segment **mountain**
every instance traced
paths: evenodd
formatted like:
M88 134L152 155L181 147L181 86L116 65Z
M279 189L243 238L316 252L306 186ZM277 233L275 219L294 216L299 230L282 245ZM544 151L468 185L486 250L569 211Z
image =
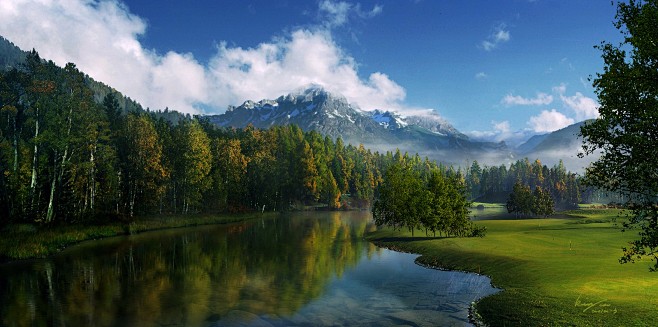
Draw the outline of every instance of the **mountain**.
M318 86L313 85L273 100L265 99L257 102L249 100L236 107L229 107L225 114L206 116L210 122L222 127L242 128L250 124L258 128L295 124L305 131L313 130L333 138L341 137L346 143L361 144L374 150L385 151L392 151L398 148L402 151L419 154L448 163L461 163L465 160L475 160L481 153L508 158L511 153L504 143L480 142L472 141L438 115L414 116L406 117L396 112L379 110L368 112L360 110L357 106L350 104L344 96L332 93Z
M517 147L516 152L520 154L525 154L552 151L561 151L567 149L571 149L580 148L582 144L582 140L579 136L581 126L585 125L589 121L582 121L553 132L541 135L535 135L522 144Z
M593 155L582 158L577 157L578 153L581 152L583 140L579 137L580 127L592 120L588 120L573 124L559 130L546 134L533 136L515 149L517 155L531 159L535 159L539 158L544 164L552 165L562 160L568 169L575 172L583 172L585 167L591 162L597 158Z

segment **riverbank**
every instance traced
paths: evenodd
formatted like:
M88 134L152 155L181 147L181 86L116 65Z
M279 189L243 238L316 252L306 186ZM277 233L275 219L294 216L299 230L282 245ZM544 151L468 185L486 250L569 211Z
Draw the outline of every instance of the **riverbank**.
M67 247L85 241L117 236L135 234L149 231L172 228L217 224L225 224L239 222L262 217L271 213L253 213L249 214L223 214L167 215L144 217L130 223L114 223L99 225L74 225L50 227L41 227L33 225L10 225L1 231L0 244L0 262L4 263L12 261L47 257L62 250Z
M650 326L658 319L658 280L655 274L648 271L649 261L640 261L634 264L619 264L618 260L622 253L621 248L634 238L634 232L622 232L614 220L620 211L585 209L564 213L562 219L511 219L483 220L476 223L487 227L487 235L483 238L442 238L410 237L410 233L383 229L368 235L368 239L378 245L420 254L419 263L444 269L459 270L484 274L490 277L494 286L504 289L504 291L483 299L475 305L485 324L493 326Z

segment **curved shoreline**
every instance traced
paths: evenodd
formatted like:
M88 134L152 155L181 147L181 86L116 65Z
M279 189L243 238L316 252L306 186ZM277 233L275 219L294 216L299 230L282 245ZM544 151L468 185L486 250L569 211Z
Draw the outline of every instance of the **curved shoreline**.
M419 256L414 261L415 264L425 268L443 271L458 272L468 274L473 274L488 278L490 286L495 289L499 290L498 292L481 297L469 304L467 318L470 323L477 327L488 327L489 325L484 322L482 317L478 312L476 307L479 301L483 299L500 293L505 291L505 289L497 287L494 285L491 277L487 275L470 271L454 269L450 269L429 263L423 262L424 255L394 246L384 244L382 241L370 240L370 242L379 247L387 249L396 252L414 254Z

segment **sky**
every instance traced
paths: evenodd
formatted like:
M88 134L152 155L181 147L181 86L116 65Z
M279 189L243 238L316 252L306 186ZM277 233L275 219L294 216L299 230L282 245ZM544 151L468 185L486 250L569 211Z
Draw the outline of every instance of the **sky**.
M598 115L596 96L589 80L604 69L600 51L593 47L604 41L616 44L623 38L613 25L616 8L609 0L512 0L482 1L434 0L343 1L331 0L282 1L162 0L0 0L0 34L24 50L36 49L40 55L61 65L72 62L93 78L108 84L153 110L168 108L186 113L213 114L224 112L229 105L240 105L246 100L273 99L314 83L342 95L364 110L394 110L406 115L436 113L473 138L518 143L530 135L550 132Z

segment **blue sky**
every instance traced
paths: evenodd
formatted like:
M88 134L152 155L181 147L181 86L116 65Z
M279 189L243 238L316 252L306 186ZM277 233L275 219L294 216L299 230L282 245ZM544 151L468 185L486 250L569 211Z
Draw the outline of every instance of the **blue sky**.
M71 61L94 78L101 80L153 109L170 108L185 112L222 113L228 105L237 105L248 99L273 98L310 83L320 84L345 96L365 110L379 108L396 110L408 114L426 113L430 108L447 119L458 129L475 137L513 142L530 134L548 132L584 119L596 117L597 102L588 78L603 69L600 52L593 47L603 41L619 42L622 37L613 26L615 7L606 0L551 1L547 0L456 1L405 0L389 1L283 1L75 0L15 0L0 3L0 34L24 49L36 48L42 55L62 65Z

